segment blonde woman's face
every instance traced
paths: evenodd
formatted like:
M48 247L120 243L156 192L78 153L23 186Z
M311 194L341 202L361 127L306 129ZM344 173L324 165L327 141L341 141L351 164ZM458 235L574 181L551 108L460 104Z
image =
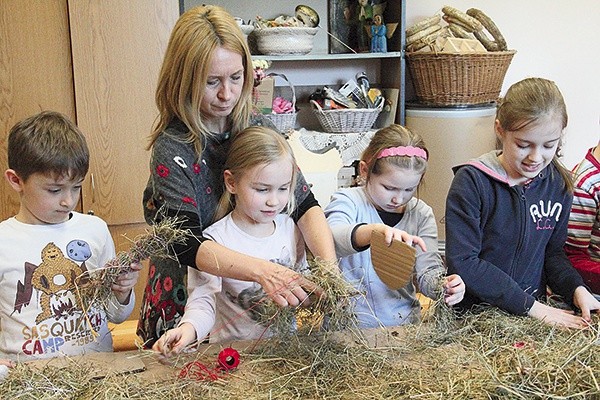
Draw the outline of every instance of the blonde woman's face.
M244 82L244 70L242 56L239 54L221 47L217 47L209 64L207 80L205 84L203 97L200 107L200 111L205 119L204 122L211 131L220 132L226 128L225 123L228 117L239 100Z

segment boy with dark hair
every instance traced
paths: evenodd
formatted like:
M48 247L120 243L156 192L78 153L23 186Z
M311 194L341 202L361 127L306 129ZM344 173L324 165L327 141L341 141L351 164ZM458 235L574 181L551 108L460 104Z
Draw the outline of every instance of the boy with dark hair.
M132 289L136 283L141 266L138 262L131 265L130 272L122 273L112 286L112 296L105 310L93 307L83 311L76 295L76 280L86 272L102 267L115 256L115 248L106 223L97 217L73 211L79 201L82 184L89 167L89 152L84 135L68 118L57 112L45 111L20 121L11 129L8 139L8 168L4 174L9 184L20 196L20 209L16 215L0 223L0 365L12 366L14 361L112 350L112 339L107 322L119 323L125 320L132 311L135 301Z

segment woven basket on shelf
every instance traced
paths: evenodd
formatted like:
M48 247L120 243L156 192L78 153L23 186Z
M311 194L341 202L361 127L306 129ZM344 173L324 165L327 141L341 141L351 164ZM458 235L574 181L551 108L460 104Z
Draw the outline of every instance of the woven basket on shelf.
M417 98L420 102L435 105L470 105L495 102L498 98L504 78L513 57L516 51L504 51L502 52L472 53L430 53L420 52L406 53L407 62Z
M291 113L277 114L275 113L265 114L265 118L266 117L273 122L277 129L283 133L294 129L297 115L296 108L296 101L295 88L284 74L270 73L266 75L269 77L279 77L285 80L291 90L292 99L291 100L293 112Z
M363 108L343 109L323 110L319 104L315 101L311 100L313 107L313 112L325 132L332 133L340 133L361 132L368 131L373 125L383 107L373 108Z

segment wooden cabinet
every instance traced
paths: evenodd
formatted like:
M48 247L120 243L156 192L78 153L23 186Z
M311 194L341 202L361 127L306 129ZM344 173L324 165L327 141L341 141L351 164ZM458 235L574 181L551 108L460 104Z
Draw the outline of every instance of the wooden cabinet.
M81 210L100 216L111 226L143 223L141 201L143 189L148 176L149 153L145 149L157 113L154 101L154 91L165 48L172 28L179 15L178 0L101 0L89 1L67 0L3 0L0 4L0 14L2 18L0 50L0 117L3 144L2 159L6 168L6 139L9 128L19 119L44 109L52 109L64 113L75 121L87 137L91 155L90 171L83 187ZM2 184L0 211L2 219L14 214L18 208L18 202L7 184Z
M149 152L145 150L157 112L154 99L158 74L171 31L179 15L179 1L173 0L1 0L0 5L0 137L2 145L0 157L2 172L7 168L6 141L9 129L19 120L40 111L49 109L61 112L76 122L86 136L91 153L90 170L84 183L79 211L91 212L108 222L118 252L127 249L134 238L146 228L142 212L142 193L148 177ZM0 186L0 219L6 219L18 212L18 197L4 181ZM145 277L141 275L136 293L140 300ZM137 306L130 318L137 319Z
M0 153L0 168L3 174L8 166L6 153L8 132L15 123L24 118L45 109L52 109L64 113L75 121L75 108L67 6L66 0L1 0L0 5L0 142L2 146ZM19 208L19 200L17 195L3 178L0 187L0 220L16 214Z

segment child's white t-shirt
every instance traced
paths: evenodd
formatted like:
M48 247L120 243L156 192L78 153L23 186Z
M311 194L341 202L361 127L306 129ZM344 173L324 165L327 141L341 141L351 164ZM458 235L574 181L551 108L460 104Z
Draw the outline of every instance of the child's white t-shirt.
M21 223L13 217L0 223L0 358L19 360L83 354L89 352L112 351L112 338L106 322L120 323L125 320L132 311L135 301L133 291L128 304L122 305L112 296L106 311L95 309L88 310L86 317L81 309L76 292L70 283L86 269L92 270L102 267L115 256L114 245L106 223L98 217L73 212L71 218L64 223L48 225L34 225ZM93 331L99 335L94 338Z
M255 339L269 333L264 326L256 322L255 305L266 299L261 287L258 283L219 277L188 267L188 289L189 295L184 316L180 323L189 322L195 327L198 339L202 340L208 334L211 343L235 340ZM267 237L254 237L241 230L232 219L231 213L204 230L203 234L216 242L236 251L258 258L265 259L301 272L307 269L305 246L300 232L292 219L284 214L279 214L275 220L275 232Z

